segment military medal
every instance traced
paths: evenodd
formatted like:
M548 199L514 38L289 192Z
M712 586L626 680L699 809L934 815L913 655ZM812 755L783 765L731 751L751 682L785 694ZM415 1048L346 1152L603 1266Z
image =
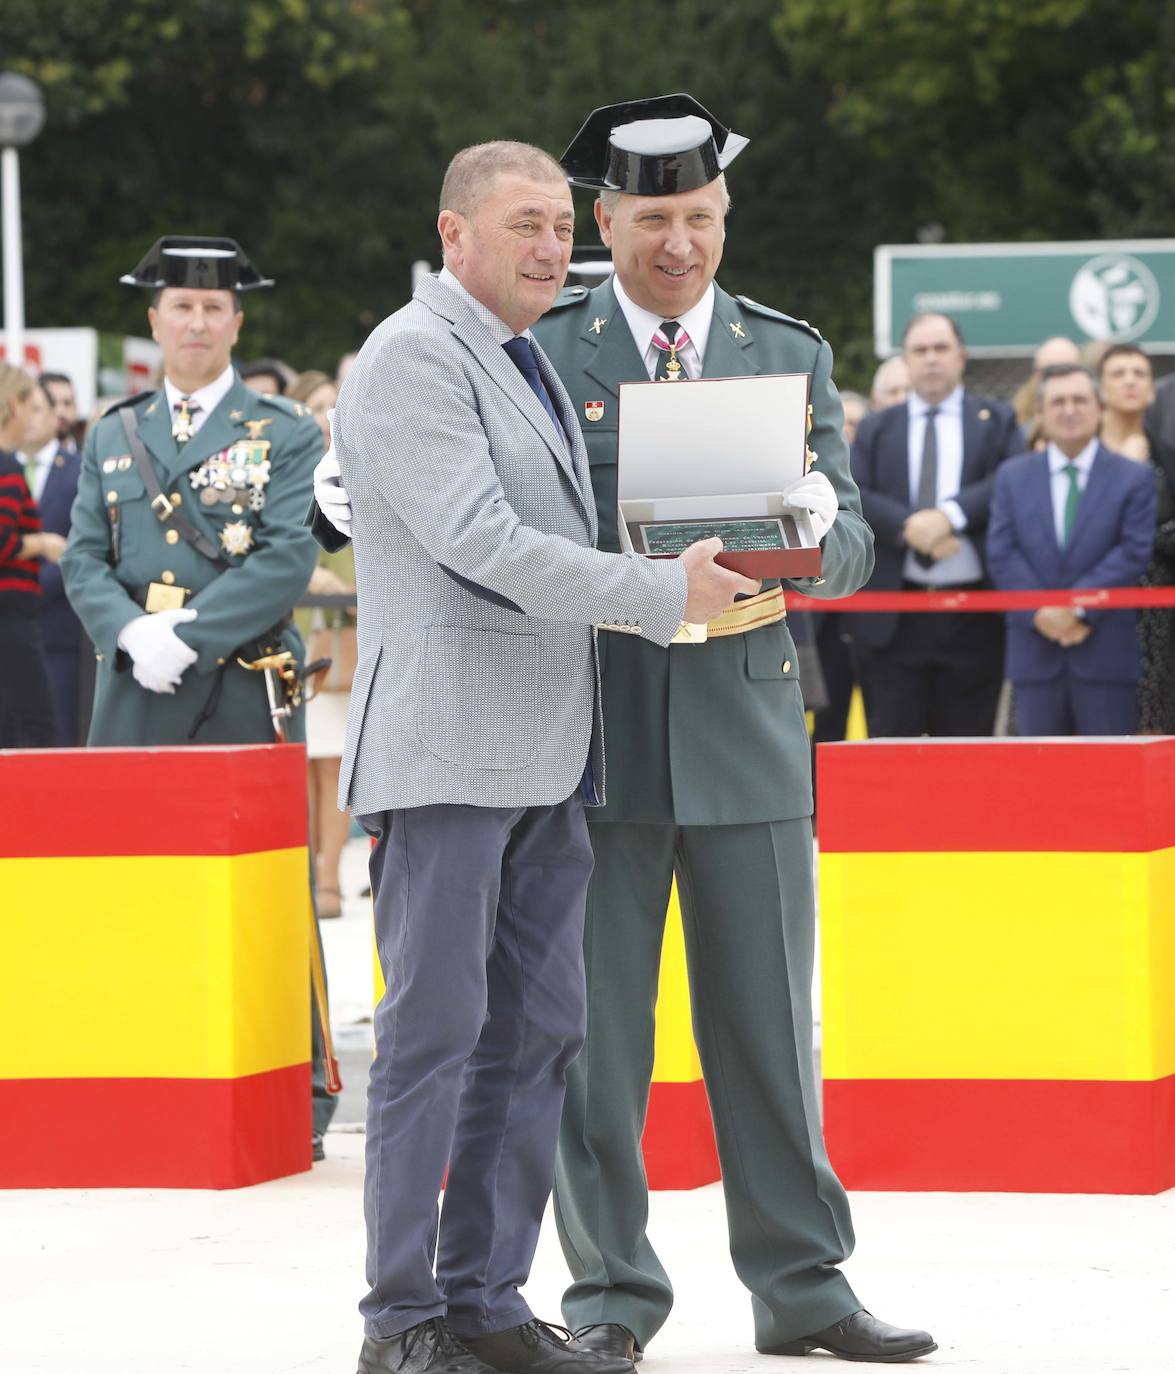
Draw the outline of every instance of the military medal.
M195 433L195 429L192 418L189 412L189 399L185 397L178 402L179 410L173 421L172 434L177 443L184 443L191 439Z
M225 524L218 533L222 547L229 556L243 555L249 551L253 544L253 534L251 526L245 521L241 520Z
M668 382L675 382L680 380L683 369L676 356L677 348L675 343L671 341L668 346L669 350L669 358L665 366L666 376L660 380Z

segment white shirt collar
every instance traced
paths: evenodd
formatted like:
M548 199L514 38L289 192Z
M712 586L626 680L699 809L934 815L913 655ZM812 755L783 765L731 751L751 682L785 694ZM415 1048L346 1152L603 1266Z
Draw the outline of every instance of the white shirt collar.
M639 353L643 359L652 344L653 336L659 329L665 318L654 314L633 302L624 290L618 275L614 273L612 278L613 290L624 314ZM711 281L701 299L687 311L676 317L696 350L699 363L704 362L705 350L712 321L715 295L714 283Z
M1097 453L1099 441L1095 436L1072 461L1052 442L1047 445L1047 454L1050 471L1054 475L1064 472L1071 461L1076 465L1082 479L1087 477Z
M964 389L961 384L937 405L939 415L961 416ZM932 405L911 390L907 399L910 417L923 418Z
M515 337L532 338L530 330L525 330L520 337L486 306L468 291L453 272L445 266L441 270L438 277L440 283L459 297L491 333L499 344L503 344Z
M174 416L177 403L187 394L190 406L194 401L200 408L195 417L195 428L199 428L233 386L235 379L235 371L230 363L220 375L208 384L191 393L185 393L179 390L169 378L165 377L164 384L169 413Z
M49 465L56 456L59 446L59 440L55 437L33 454L32 459L39 468Z

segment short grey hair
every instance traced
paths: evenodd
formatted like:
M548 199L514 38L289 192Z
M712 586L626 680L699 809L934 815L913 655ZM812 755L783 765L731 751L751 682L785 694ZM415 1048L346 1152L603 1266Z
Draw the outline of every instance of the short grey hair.
M619 198L623 193L617 190L607 189L599 191L598 200L606 214L610 216L614 214ZM730 210L732 203L723 172L716 179L720 189L722 214L726 216Z
M516 141L498 140L471 146L459 151L450 162L441 187L439 209L453 211L467 218L472 216L481 200L500 174L513 173L531 177L540 182L567 182L564 170L553 157L538 147Z
M1099 379L1092 369L1082 364L1074 363L1060 363L1049 366L1042 370L1036 387L1036 400L1038 407L1042 405L1045 386L1049 381L1072 375L1084 375L1089 379L1094 394L1099 404L1103 403L1102 391Z

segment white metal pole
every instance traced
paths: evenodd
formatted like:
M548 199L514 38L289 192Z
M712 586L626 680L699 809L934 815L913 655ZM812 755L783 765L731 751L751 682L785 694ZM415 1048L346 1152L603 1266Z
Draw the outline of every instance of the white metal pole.
M5 354L7 361L21 367L24 360L24 310L19 169L19 155L14 147L5 147L0 154L0 182L2 186L2 215Z

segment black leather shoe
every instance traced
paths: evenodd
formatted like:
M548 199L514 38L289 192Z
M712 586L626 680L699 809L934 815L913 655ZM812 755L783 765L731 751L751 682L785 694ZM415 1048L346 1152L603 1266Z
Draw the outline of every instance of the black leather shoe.
M384 1339L365 1337L359 1358L357 1374L444 1374L496 1374L476 1356L447 1328L442 1318L432 1318L392 1337Z
M312 1162L320 1162L325 1159L324 1138L322 1133L317 1131L312 1131Z
M636 1363L643 1359L643 1352L637 1349L635 1336L626 1326L616 1323L598 1323L577 1329L567 1347L571 1350L581 1350L622 1357Z
M823 1349L842 1359L861 1362L895 1363L913 1360L937 1350L937 1345L926 1331L898 1328L876 1319L863 1308L833 1325L806 1337L768 1348L758 1347L761 1354L797 1356L806 1355L817 1349Z
M462 1336L461 1341L483 1361L502 1374L634 1374L633 1360L616 1354L574 1347L570 1331L536 1320L531 1321L499 1333L476 1337Z

